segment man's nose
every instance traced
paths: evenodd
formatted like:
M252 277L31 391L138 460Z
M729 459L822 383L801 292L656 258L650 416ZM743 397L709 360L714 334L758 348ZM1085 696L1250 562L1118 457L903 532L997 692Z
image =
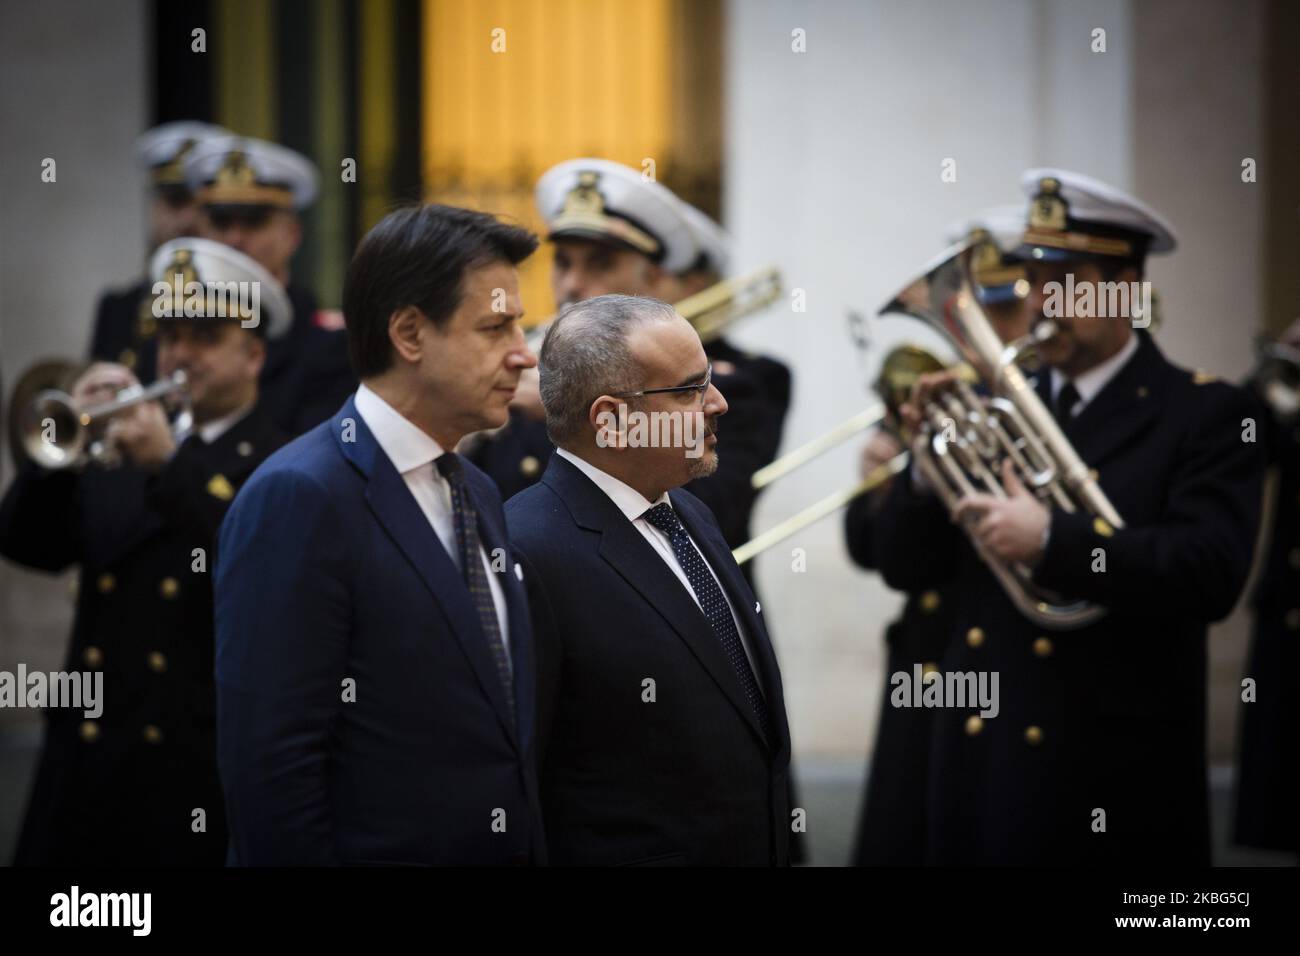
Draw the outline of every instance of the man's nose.
M729 407L725 398L716 385L710 383L706 393L704 407L705 413L711 416L718 416L726 414Z

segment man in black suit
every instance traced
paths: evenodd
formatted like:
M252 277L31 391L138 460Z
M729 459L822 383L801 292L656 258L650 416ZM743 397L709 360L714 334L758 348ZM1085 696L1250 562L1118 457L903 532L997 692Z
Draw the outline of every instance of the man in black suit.
M780 676L761 612L710 511L680 486L717 468L716 433L727 402L711 383L708 357L691 325L658 300L607 295L570 306L552 326L543 346L540 386L550 436L558 448L540 482L511 499L506 509L513 539L524 560L538 639L539 768L548 842L553 862L604 865L786 865L791 825L787 783L790 744ZM647 438L645 422L669 423Z
M516 266L536 248L536 237L482 213L433 205L393 211L364 238L348 269L344 300L351 358L362 384L335 416L285 447L254 475L222 525L216 586L218 753L231 830L231 862L246 865L428 865L544 862L533 755L534 662L522 574L511 553L499 496L488 478L450 449L469 431L501 426L521 372L536 364L523 339Z
M170 283L175 271L184 270L202 281L262 283L257 327L244 328L228 313L158 318L158 363L163 374L186 373L192 408L173 427L157 402L137 404L113 419L103 440L123 457L122 467L45 470L36 458L25 465L0 503L0 554L29 567L55 572L79 564L77 608L64 670L91 674L103 681L103 713L95 720L78 711L49 709L45 741L15 857L17 866L220 866L226 854L227 832L216 762L212 566L218 527L238 487L285 438L257 403L258 376L266 353L266 338L284 335L291 322L286 298L257 264L223 245L181 237L156 252L151 278ZM106 401L139 382L125 365L95 363L74 386L73 399L79 407Z
M1038 349L1044 367L1036 391L1123 520L1123 528L1083 509L1070 512L1041 500L1005 468L1003 497L975 493L960 500L954 515L998 561L1030 569L1035 586L1107 609L1104 617L1078 629L1049 632L1020 613L919 472L901 473L877 519L877 560L889 586L912 590L926 575L951 574L954 625L940 673L999 675L1000 697L991 713L958 705L935 711L929 779L926 861L933 864L1118 865L1140 863L1202 867L1211 861L1205 733L1207 626L1229 614L1244 587L1258 526L1263 457L1252 426L1261 413L1241 389L1169 363L1143 325L1150 316L1109 295L1103 283L1141 283L1147 254L1172 250L1173 232L1153 210L1107 185L1069 171L1032 170L1021 181L1032 202L1024 241L1031 316L1053 319L1057 331ZM922 376L903 414L914 429L933 381Z

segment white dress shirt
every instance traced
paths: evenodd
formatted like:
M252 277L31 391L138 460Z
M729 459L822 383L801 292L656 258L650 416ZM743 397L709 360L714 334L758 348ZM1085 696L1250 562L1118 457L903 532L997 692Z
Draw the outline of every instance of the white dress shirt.
M1139 346L1137 333L1131 333L1128 342L1115 355L1075 377L1072 381L1080 397L1073 407L1070 417L1076 417L1118 373L1137 350ZM1055 369L1052 369L1051 392L1054 408L1058 399L1059 393L1069 379Z
M630 486L564 449L557 449L555 453L571 463L596 484L625 516L675 575L698 606L703 610L699 597L695 593L684 570L674 554L669 537L642 516L653 507L666 502L671 508L671 501L665 492L656 502L648 502L644 496ZM737 615L725 588L692 538L691 543L700 554L700 559L713 577L726 601L754 676L761 690L766 693L760 669L757 665L750 638ZM683 530L691 537L683 522Z
M197 432L202 441L209 445L213 443L252 411L255 403L249 403L222 417L209 422L197 428ZM177 446L181 444L196 431L194 424L192 413L187 410L177 418L174 430L174 440Z
M395 409L363 383L354 396L357 411L404 482L451 560L459 569L460 560L454 525L450 485L433 464L444 452L439 443ZM480 559L484 565L504 647L510 661L509 620L503 588L492 568L485 546L480 540Z

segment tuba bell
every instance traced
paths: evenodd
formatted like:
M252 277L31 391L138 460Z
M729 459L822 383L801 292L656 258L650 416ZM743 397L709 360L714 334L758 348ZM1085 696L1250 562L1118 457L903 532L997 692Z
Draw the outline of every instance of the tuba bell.
M976 243L969 239L948 249L881 309L880 314L897 313L919 319L946 336L989 393L980 395L968 381L956 380L936 392L923 411L925 421L912 442L912 459L951 512L964 495L980 492L1006 498L1000 477L1003 460L1010 459L1025 487L1042 501L1070 513L1084 511L1118 529L1124 526L1120 516L1026 378L1019 364L1031 356L1036 345L1052 336L1056 325L1039 321L1031 334L1004 345L977 303L969 262ZM972 537L972 543L1019 611L1034 622L1048 629L1074 629L1093 623L1106 613L1105 608L1087 601L1072 601L1034 585L1028 567L1002 562Z

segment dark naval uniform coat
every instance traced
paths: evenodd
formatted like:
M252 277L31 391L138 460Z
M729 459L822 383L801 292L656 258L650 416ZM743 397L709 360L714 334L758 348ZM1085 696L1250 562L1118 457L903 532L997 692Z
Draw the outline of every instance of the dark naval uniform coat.
M221 865L226 855L227 834L215 752L212 571L217 528L238 487L284 438L265 413L256 408L208 446L196 434L182 443L169 463L154 477L132 468L47 472L30 465L16 477L0 504L0 554L28 567L55 572L80 564L77 607L64 670L103 673L102 715L88 720L81 709L48 709L45 741L16 853L16 865ZM206 830L197 833L195 809L204 810ZM196 567L195 548L204 550L203 564Z
M939 570L953 574L954 627L940 671L999 673L998 716L981 719L977 707L936 710L928 782L927 862L941 864L1013 864L1150 863L1205 866L1210 860L1206 751L1206 645L1208 624L1229 614L1244 587L1258 526L1263 458L1261 443L1243 440L1244 421L1262 414L1244 391L1169 364L1147 334L1139 332L1139 349L1063 430L1125 521L1122 531L1086 514L1052 513L1048 547L1034 574L1037 583L1065 596L1093 601L1110 609L1101 621L1075 631L1047 631L1020 615L935 497L915 490L908 474L900 475L880 516L877 560L890 586L913 591ZM1042 375L1038 393L1047 402L1050 376Z
M1269 446L1273 463L1277 468L1277 494L1263 571L1254 596L1255 617L1250 654L1244 676L1255 681L1255 700L1242 704L1242 729L1240 745L1235 837L1237 843L1264 848L1300 852L1300 826L1295 809L1300 805L1300 422L1286 426L1276 422L1271 429Z
M912 675L917 664L924 672L937 668L952 629L952 601L947 589L949 581L936 577L925 586L907 593L902 615L885 629L886 661L882 699L852 859L856 866L892 866L919 865L924 861L927 776L933 710L894 707L891 703L891 676L900 672ZM845 516L846 541L852 561L865 570L876 570L876 515L885 502L887 488L859 497L851 502Z

